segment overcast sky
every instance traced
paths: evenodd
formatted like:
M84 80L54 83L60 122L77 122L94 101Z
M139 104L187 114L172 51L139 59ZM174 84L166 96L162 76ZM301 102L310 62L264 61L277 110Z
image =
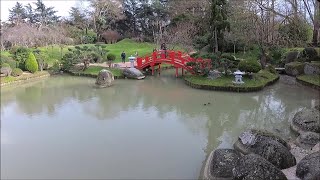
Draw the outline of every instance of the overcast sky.
M80 1L72 0L43 0L43 3L48 7L52 6L57 11L57 15L60 16L68 16L70 8L79 4L80 3L82 3ZM29 2L34 8L33 2L36 2L36 0L0 0L1 10L1 21L5 21L8 19L9 13L9 9L11 9L15 6L16 2L18 2L24 5L27 5Z

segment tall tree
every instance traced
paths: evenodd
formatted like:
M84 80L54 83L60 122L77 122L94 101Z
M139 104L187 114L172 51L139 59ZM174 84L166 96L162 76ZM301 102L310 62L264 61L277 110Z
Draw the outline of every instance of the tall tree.
M29 3L25 6L26 14L27 22L31 23L35 23L35 16L34 11L30 3Z
M70 24L75 26L80 29L84 29L86 26L86 18L85 20L86 15L83 13L81 11L78 7L71 7L70 11L69 12L70 20Z
M8 21L12 23L13 24L17 25L24 21L24 20L26 17L26 12L24 8L21 3L17 2L16 2L15 6L11 9L9 9L9 16Z
M99 38L100 38L103 31L109 30L113 30L116 26L116 24L117 20L121 19L123 14L123 13L120 0L89 0L90 2L90 6L92 9L91 14L93 25L94 30L98 33Z
M219 51L219 41L221 45L223 43L224 33L226 30L230 30L230 24L227 19L227 1L225 0L212 0L211 3L211 9L210 28L210 34L211 32L210 39L210 47L213 51L215 53Z
M35 21L41 24L42 25L46 26L53 23L58 22L58 21L60 17L56 15L57 10L56 12L54 9L54 7L46 7L42 0L36 0L38 1L34 3L36 6L35 11L34 9L35 15Z
M123 2L124 14L125 18L123 23L125 28L127 29L126 31L132 35L130 36L137 36L138 32L137 20L136 20L138 12L137 10L138 8L138 2L135 0L124 0Z

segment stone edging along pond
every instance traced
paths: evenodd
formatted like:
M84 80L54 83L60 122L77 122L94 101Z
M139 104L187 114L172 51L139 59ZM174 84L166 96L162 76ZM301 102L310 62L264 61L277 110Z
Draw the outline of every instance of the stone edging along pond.
M50 73L46 71L43 71L39 74L26 75L26 77L22 77L17 80L14 80L10 82L1 82L0 86L2 87L5 86L19 84L32 81L33 80L37 80L45 77L49 77L50 75Z
M320 91L320 86L319 86L315 84L310 83L306 81L304 81L298 78L296 78L296 81L301 84L312 88Z
M185 83L193 88L200 89L208 90L225 91L242 92L251 92L258 91L262 90L265 86L268 86L273 84L279 80L280 76L278 76L278 77L270 81L263 85L257 87L253 87L237 86L221 86L205 85L197 84L193 83L186 79L184 79Z

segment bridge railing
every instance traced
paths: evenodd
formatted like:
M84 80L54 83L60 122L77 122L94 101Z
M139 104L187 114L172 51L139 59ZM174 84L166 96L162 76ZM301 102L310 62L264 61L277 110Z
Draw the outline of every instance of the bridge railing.
M191 66L187 66L188 61L189 62L195 62L199 64L201 68L210 67L211 67L211 61L210 59L206 59L198 58L197 59L193 58L188 55L184 55L181 51L163 50L160 50L160 51L153 52L151 55L143 57L138 57L137 60L137 69L141 69L148 65L153 66L157 63L166 62L167 62L176 66L177 67L181 67L191 71L195 68Z

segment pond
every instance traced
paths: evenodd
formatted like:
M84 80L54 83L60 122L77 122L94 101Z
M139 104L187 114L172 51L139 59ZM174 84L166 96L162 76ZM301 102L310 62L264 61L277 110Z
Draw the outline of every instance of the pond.
M148 77L144 80L116 80L114 86L104 89L98 89L94 87L95 79L82 77L58 76L18 86L1 88L1 178L24 179L66 179L70 178L77 179L139 179L143 178L152 179L197 179L200 175L207 156L214 148L230 148L240 133L247 128L260 128L269 130L278 134L287 139L293 136L290 131L288 122L298 110L304 107L310 107L319 102L319 92L306 87L287 85L280 81L274 85L267 87L262 91L253 93L237 93L210 91L193 89L185 85L182 79L175 79L173 71L166 71L159 77Z

